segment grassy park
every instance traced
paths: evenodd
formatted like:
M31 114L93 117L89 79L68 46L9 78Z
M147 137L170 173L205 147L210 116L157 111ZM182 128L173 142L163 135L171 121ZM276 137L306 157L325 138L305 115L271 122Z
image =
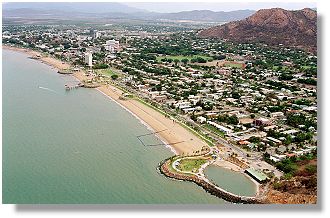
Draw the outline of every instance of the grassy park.
M208 61L210 60L214 60L210 57L205 55L197 55L189 56L177 55L175 56L171 55L167 55L165 56L159 56L157 57L157 61L160 61L165 58L167 59L171 59L173 60L178 59L176 60L182 61L184 59L189 59L187 60L191 61L191 59L200 58L202 58Z
M196 173L201 166L207 162L207 160L205 159L182 159L180 162L180 166L179 164L178 168L183 171Z

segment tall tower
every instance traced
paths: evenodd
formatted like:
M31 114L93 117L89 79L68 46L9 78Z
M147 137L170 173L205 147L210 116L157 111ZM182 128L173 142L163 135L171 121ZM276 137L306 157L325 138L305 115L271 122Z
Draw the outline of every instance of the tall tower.
M85 55L85 63L90 67L92 67L92 53L90 52L86 52Z

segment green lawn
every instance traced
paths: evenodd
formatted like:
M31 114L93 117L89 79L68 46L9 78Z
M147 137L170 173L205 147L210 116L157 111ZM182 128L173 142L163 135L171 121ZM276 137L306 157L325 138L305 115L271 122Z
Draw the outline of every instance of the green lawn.
M223 65L227 67L238 68L242 68L242 64L238 63L226 63Z
M175 60L173 59L177 59L181 61L181 60L187 58L185 59L189 59L190 62L191 60L191 59L195 58L200 57L207 60L214 60L210 57L205 55L199 55L187 56L179 55L175 56L169 55L165 55L167 56L159 56L157 57L157 61L161 61L161 59L165 58L169 58Z
M98 72L96 73L102 74L107 76L118 75L118 74L114 72L110 69L99 69L94 71Z
M303 65L305 66L301 66L304 70L309 69L313 66L309 66Z
M180 161L180 165L178 167L180 170L185 171L196 173L201 166L207 162L207 160L205 159L183 159Z

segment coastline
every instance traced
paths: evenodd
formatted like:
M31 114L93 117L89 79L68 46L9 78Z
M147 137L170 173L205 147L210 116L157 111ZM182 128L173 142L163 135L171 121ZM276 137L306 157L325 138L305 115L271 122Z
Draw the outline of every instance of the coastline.
M150 130L154 132L156 131L140 118L133 113L133 112L129 110L125 107L116 101L108 95L103 92L97 88L96 89L100 92L106 97L110 99L115 103L119 105L121 107L128 112L137 119L145 126L148 127L146 128ZM176 155L178 155L177 151L172 147L162 138L157 134L154 135L159 138L164 144L167 148L168 148Z
M166 117L162 114L149 107L138 101L133 99L122 100L118 97L122 96L123 92L119 89L113 86L109 85L105 86L105 85L98 88L98 90L108 96L133 114L149 127L155 132L159 132L156 134L167 146L171 147L175 154L179 154L192 155L194 151L201 150L203 146L208 146L206 142L203 141L180 125L172 120Z
M207 143L179 124L155 110L134 99L123 100L119 97L123 95L123 91L111 85L103 85L95 89L130 113L151 131L156 132L155 136L159 138L164 144L168 148L176 155L193 155L195 151L200 150L205 146L210 147ZM72 68L68 63L65 63L52 57L46 56L46 57L40 52L24 48L20 48L3 45L3 49L19 52L23 52L31 57L38 55L41 56L37 60L58 70L62 70ZM222 163L214 164L219 167L226 168L235 171L240 171L239 167L223 160ZM88 78L83 71L79 71L70 75L81 82ZM257 182L252 179L251 180L255 183L257 191L255 195L259 195L260 190Z
M177 123L151 108L138 101L133 99L122 100L118 98L124 93L119 89L110 85L102 85L96 89L132 114L142 122L148 128L155 132L159 132L156 135L175 154L179 154L192 155L194 151L201 150L203 146L208 146L208 144L186 129ZM52 57L45 56L40 52L25 48L21 48L3 45L3 49L26 53L28 55L32 57L38 55L40 56L39 61L59 70L69 69L71 66L67 63L65 63ZM87 78L82 71L71 74L81 82Z
M24 53L32 57L35 56L39 55L41 57L37 59L36 59L58 70L62 70L69 69L70 67L70 65L59 60L48 56L44 56L41 52L32 50L31 49L15 47L6 45L2 45L2 49L5 49L13 51L20 52Z

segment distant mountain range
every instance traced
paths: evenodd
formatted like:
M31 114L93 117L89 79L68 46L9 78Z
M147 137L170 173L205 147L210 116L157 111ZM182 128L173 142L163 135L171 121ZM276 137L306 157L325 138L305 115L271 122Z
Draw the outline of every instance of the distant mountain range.
M199 36L204 37L212 37L226 39L231 41L244 42L260 42L272 45L282 44L288 46L292 46L299 47L312 52L316 54L317 42L317 13L315 10L307 8L301 10L291 11L278 8L272 9L261 9L251 16L242 20L230 22L222 25L209 28L199 32Z
M12 3L3 3L3 11L14 11L18 9L32 10L39 11L52 11L57 12L55 11L82 13L112 13L110 12L120 13L124 12L126 13L146 12L148 11L128 6L124 4L113 2L99 2L95 3L89 2L79 2L81 3L73 2L14 2Z
M241 10L226 12L222 11L216 12L208 10L201 10L185 11L174 13L157 13L132 7L119 3L109 2L87 3L88 2L76 3L53 2L45 3L25 3L22 2L18 3L3 3L3 18L12 18L35 19L55 18L68 19L78 19L83 18L87 19L92 18L112 18L116 19L120 18L125 19L156 20L168 20L172 21L177 20L200 21L207 22L226 22L243 19L253 14L256 11L250 10Z
M208 10L194 10L192 11L185 11L174 13L164 13L160 14L160 13L155 14L155 18L159 19L176 20L186 20L199 21L220 22L226 22L243 19L255 13L255 11L251 10L239 10L227 12L222 11L216 12Z

